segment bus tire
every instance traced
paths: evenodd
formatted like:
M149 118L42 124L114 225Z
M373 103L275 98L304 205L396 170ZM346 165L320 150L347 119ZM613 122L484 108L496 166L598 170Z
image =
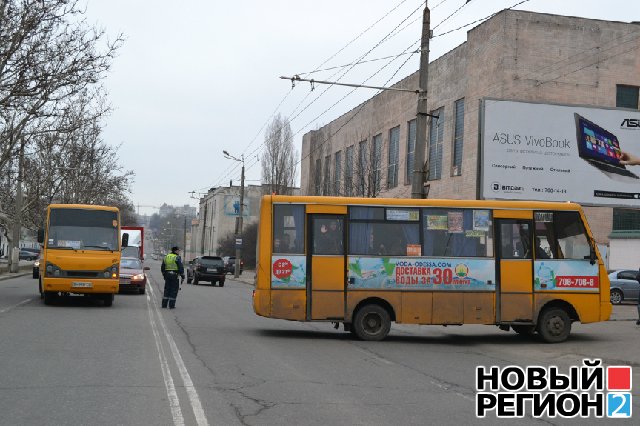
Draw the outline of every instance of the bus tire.
M534 335L535 331L535 326L531 325L511 325L511 328L518 334L524 336L530 336Z
M56 299L57 293L51 292L44 292L43 294L44 304L47 305L52 305Z
M109 307L112 306L114 298L114 295L109 293L102 295L102 300L105 307Z
M563 308L552 307L543 310L538 319L537 330L539 334L546 343L557 343L565 341L569 336L571 329L571 320L568 314Z
M388 334L390 330L391 324L390 316L387 310L377 304L368 304L363 306L357 311L352 324L352 329L355 334L360 340L371 341L379 341L384 339Z

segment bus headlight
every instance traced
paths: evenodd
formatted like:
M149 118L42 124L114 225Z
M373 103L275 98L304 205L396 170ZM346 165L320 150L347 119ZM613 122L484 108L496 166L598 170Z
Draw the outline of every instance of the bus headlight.
M57 266L49 262L47 262L45 270L45 276L61 277L61 269Z
M118 276L118 264L115 264L110 267L104 270L103 275L104 278L117 278Z

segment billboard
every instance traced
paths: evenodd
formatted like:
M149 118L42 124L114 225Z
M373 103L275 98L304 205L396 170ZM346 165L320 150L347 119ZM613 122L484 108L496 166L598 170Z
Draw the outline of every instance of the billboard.
M226 216L239 216L240 210L240 199L239 195L224 195L224 207L223 211ZM248 217L250 214L250 201L248 197L244 197L243 217Z
M640 111L520 102L485 99L482 106L483 122L481 133L481 199L513 199L555 201L570 201L588 205L640 207L640 165L630 166L620 165L620 158L626 153L640 158Z

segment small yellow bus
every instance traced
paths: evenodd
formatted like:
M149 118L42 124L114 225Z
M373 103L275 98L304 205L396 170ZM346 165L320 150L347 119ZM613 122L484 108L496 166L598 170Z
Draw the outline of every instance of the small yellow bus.
M95 205L65 204L52 204L47 207L45 228L38 231L38 240L43 246L40 264L39 293L45 304L51 304L58 296L72 293L96 297L102 300L105 306L111 306L115 295L119 289L119 267L121 255L120 226L119 208L114 207ZM128 235L124 234L122 240L122 246L127 246Z
M524 201L379 199L272 195L263 197L261 205L256 280L253 303L255 313L265 317L301 321L324 321L344 324L344 328L364 340L382 340L389 334L391 323L452 325L489 324L521 334L537 334L546 342L560 342L568 339L573 321L588 323L608 320L611 312L608 276L581 208L578 204Z

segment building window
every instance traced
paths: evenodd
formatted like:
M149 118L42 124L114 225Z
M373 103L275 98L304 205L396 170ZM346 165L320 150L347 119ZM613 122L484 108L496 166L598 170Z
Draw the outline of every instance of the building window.
M373 181L373 192L375 196L380 192L381 188L382 157L382 134L378 134L374 136L372 141L373 145L372 159Z
M353 146L351 146L346 148L345 163L345 192L344 190L346 196L351 196L353 191L352 192L353 170Z
M358 172L358 191L360 196L365 196L367 187L367 179L369 175L368 167L369 163L368 159L367 140L359 142Z
M635 209L615 208L613 210L613 224L612 231L640 231L640 210Z
M314 185L315 195L320 195L321 193L321 184L322 178L321 159L317 159L316 161L314 178L315 176Z
M323 190L323 195L327 196L330 195L331 186L330 183L331 183L330 176L330 156L326 156L325 159L324 169Z
M621 85L616 85L616 107L628 108L635 109L639 109L639 87L635 86Z
M398 184L398 173L399 139L400 127L399 126L392 128L389 132L389 139L388 162L388 167L387 188L390 189L396 187Z
M443 146L444 122L444 108L442 107L430 113L434 116L431 119L428 153L429 151L429 167L428 180L439 180L441 177L442 168Z
M460 176L462 172L463 144L464 126L464 99L460 99L454 103L455 113L454 143L453 150L453 163L452 176Z
M414 159L416 139L416 118L408 122L407 144L406 167L406 182L408 183L412 182L413 173L414 165Z
M341 174L342 168L341 159L342 161L341 155L341 151L335 152L335 159L334 182L334 195L341 195Z

